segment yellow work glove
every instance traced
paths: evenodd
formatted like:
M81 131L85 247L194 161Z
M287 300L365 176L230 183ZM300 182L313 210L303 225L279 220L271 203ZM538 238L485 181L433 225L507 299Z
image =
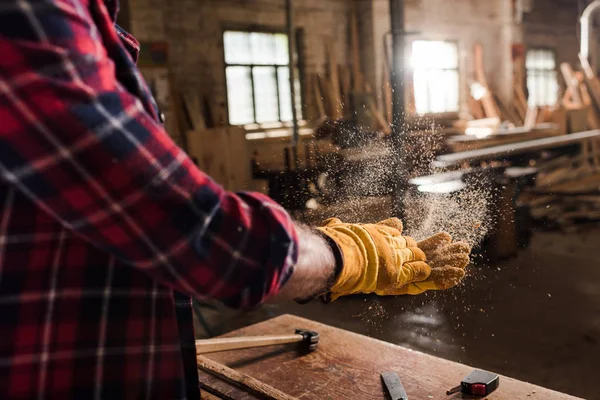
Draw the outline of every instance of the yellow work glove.
M423 250L427 257L428 263L431 267L431 273L427 279L410 285L408 294L419 294L428 290L444 290L455 286L462 280L465 275L464 268L469 264L470 260L469 256L471 251L471 246L464 242L452 242L452 237L447 233L443 232L435 235L418 243L418 247Z
M443 233L436 235L417 244L413 238L402 235L402 222L395 217L376 224L344 224L338 219L327 220L319 230L331 238L341 251L344 262L337 278L330 290L332 301L341 296L359 293L374 293L381 295L419 294L427 290L436 290L447 289L456 285L464 276L464 268L469 262L470 247L464 243L453 243L449 234ZM426 261L428 256L432 259L429 265Z
M404 286L412 282L423 281L430 275L431 270L426 261L425 253L417 247L416 241L412 238L401 234L402 224L399 220L394 218L375 224L346 224L337 219L329 219L318 229L333 240L340 249L343 259L343 266L330 290L332 301L341 296L360 293L375 293L379 295L397 295L406 293Z

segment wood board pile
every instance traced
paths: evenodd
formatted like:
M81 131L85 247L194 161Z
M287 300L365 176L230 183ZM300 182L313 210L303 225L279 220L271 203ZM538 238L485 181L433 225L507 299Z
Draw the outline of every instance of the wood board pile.
M560 67L567 88L561 102L562 107L567 111L569 123L569 132L582 131L589 129L600 129L600 82L591 67L588 60L584 57L580 57L582 72L575 72L569 63L562 63Z
M583 142L580 153L574 156L566 155L552 160L540 166L536 180L535 187L523 194L520 199L524 204L528 205L534 218L548 221L566 230L575 230L581 221L600 221L600 139ZM585 57L580 57L583 72L577 72L567 63L561 64L561 71L566 83L567 89L561 104L570 115L569 122L571 129L600 129L600 83Z
M521 195L520 201L530 207L531 215L537 219L545 220L564 229L573 229L580 221L600 221L600 140L584 142L580 155L574 156L565 156L554 159L540 166L534 187Z
M525 91L525 60L524 51L513 51L513 103L504 103L488 86L483 65L483 48L477 43L474 49L475 71L474 88L473 93L477 93L478 100L469 95L469 105L473 120L462 122L466 134L448 139L448 147L455 152L466 151L524 141L600 128L600 83L586 59L581 58L582 72L577 72L567 63L561 64L561 70L567 89L563 98L555 106L529 107Z
M350 65L338 64L335 48L335 38L331 37L327 38L325 43L326 59L326 73L316 73L308 74L307 79L308 92L312 93L311 100L307 103L313 106L312 114L320 125L326 121L353 120L362 128L381 132L386 135L391 134L392 108L392 91L389 68L384 65L383 81L381 91L382 102L378 105L377 97L380 93L373 89L372 85L366 82L361 67L360 49L357 13L353 10L350 16L350 41L352 61Z
M469 99L470 112L475 121L471 122L477 126L489 126L495 129L502 123L517 127L533 128L536 124L547 123L556 123L556 117L554 113L558 111L558 105L554 106L533 107L529 106L525 90L525 54L524 49L513 49L513 85L512 102L505 101L498 94L494 93L488 84L484 67L482 44L476 43L474 47L474 66L475 76ZM477 99L472 96L476 95Z

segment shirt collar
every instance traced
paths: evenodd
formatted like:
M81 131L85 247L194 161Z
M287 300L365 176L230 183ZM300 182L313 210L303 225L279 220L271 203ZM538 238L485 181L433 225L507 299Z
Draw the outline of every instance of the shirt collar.
M129 33L116 24L116 20L119 10L119 0L103 0L109 14L114 25L115 30L125 48L131 56L133 60L137 63L138 58L140 49L140 45L138 41Z
M104 0L104 3L113 22L117 21L116 20L119 9L119 0Z

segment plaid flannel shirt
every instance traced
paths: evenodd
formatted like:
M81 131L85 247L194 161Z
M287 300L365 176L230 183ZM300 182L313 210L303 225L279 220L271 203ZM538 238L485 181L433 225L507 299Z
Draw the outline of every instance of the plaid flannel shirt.
M38 398L175 399L185 398L178 334L173 305L173 289L195 297L218 299L233 307L252 307L276 292L291 274L297 258L297 238L291 219L281 207L261 194L230 194L195 167L188 157L172 142L157 121L157 111L149 91L134 64L138 45L132 37L114 27L117 0L37 0L4 0L0 2L0 338L0 399Z

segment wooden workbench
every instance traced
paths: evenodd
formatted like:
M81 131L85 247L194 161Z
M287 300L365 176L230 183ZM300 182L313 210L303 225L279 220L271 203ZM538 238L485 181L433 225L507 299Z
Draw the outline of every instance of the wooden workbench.
M210 358L253 377L290 395L303 399L346 399L365 400L372 399L383 400L384 396L380 376L382 372L397 372L401 379L411 400L451 399L474 398L457 394L446 397L446 391L460 383L461 379L472 371L471 367L445 360L357 334L294 316L285 315L232 332L226 337L287 334L292 333L295 328L314 330L320 334L319 348L309 355L301 355L291 348L282 346L258 349L237 350L206 355ZM488 397L489 400L510 399L543 400L576 399L570 396L501 376L499 389ZM255 399L257 398L199 370L201 384L206 384L233 399Z

